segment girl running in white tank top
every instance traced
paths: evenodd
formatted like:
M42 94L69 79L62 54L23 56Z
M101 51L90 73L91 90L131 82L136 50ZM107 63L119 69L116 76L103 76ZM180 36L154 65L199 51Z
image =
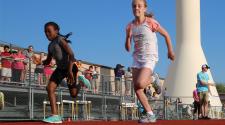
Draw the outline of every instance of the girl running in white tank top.
M133 23L128 24L126 32L126 40L125 47L128 52L130 51L132 38L133 38L134 42L133 63L133 67L132 71L133 77L134 88L137 96L144 108L147 113L147 115L139 120L140 123L143 123L156 122L156 118L148 102L148 100L143 90L151 83L154 81L152 77L151 76L153 72L155 65L158 60L158 47L156 35L156 32L159 32L165 39L167 45L168 51L168 58L172 60L176 59L175 58L169 34L167 33L165 29L161 27L157 21L152 18L148 18L146 15L147 8L147 4L146 0L133 0L132 3L133 15L134 13L135 19L131 22Z

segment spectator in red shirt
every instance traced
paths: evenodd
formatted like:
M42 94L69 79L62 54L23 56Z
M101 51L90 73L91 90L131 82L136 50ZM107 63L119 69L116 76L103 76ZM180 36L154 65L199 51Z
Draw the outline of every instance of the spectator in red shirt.
M11 77L12 77L12 73L11 69L12 61L11 63L12 59L11 54L9 51L9 46L5 45L4 48L4 52L1 53L1 63L2 65L1 78L2 81L10 81Z
M89 69L85 70L84 74L86 79L88 79L90 82L92 79L93 66L89 66Z
M12 64L12 72L13 70L12 75L12 81L17 82L24 82L24 73L23 75L25 67L24 64L25 56L23 55L21 50L17 50L19 51L17 53L12 55L12 56L14 60Z
M86 79L88 79L91 84L92 88L93 86L93 81L92 83L93 77L93 66L89 66L89 69L85 70L84 75Z

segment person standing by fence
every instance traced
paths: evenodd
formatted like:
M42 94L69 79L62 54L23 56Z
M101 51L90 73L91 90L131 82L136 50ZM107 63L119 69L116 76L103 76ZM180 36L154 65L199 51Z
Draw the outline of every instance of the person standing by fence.
M24 67L23 74L24 74L23 77L23 81L26 81L27 79L27 77L28 73L31 73L32 62L32 58L34 53L33 51L33 47L34 46L30 45L29 44L28 49L26 49L22 52L25 57L24 63L25 69ZM28 74L30 75L32 74Z
M124 76L125 80L125 96L127 96L131 94L130 91L131 91L132 79L132 74L131 67L128 67L127 71L126 71Z
M16 53L12 55L14 62L13 60L12 67L12 81L15 82L24 82L24 74L25 76L24 71L25 67L24 64L25 56L23 55L21 50L18 50L17 53Z
M117 64L115 70L114 68L115 80L115 95L121 95L122 93L121 94L122 90L122 77L124 74L124 72L123 67L125 67L120 64Z
M195 120L199 118L201 112L200 111L200 106L199 99L197 91L197 85L196 83L196 88L193 92L193 96L194 102L193 103L194 107L193 116L194 114L193 119L194 120Z
M42 51L39 55L34 54L32 57L33 63L36 64L36 67L34 71L34 77L37 82L38 85L43 85L44 81L43 77L44 75L44 66L42 65L42 61L44 61L44 57L45 59L44 54Z
M88 69L84 71L84 75L86 79L88 79L91 84L91 88L87 88L87 89L91 89L92 92L93 88L93 85L94 87L93 82L93 67L91 64L91 67L90 65Z
M209 95L208 96L209 92L212 96L210 89L210 86L216 86L212 83L207 82L209 81L209 77L207 73L208 69L210 69L210 67L206 64L205 64L201 66L202 70L202 71L197 74L197 88L199 99L201 111L202 116L199 118L204 119L211 119L208 116L208 107Z
M11 81L12 73L11 67L12 65L12 57L10 52L9 51L9 46L5 45L4 48L4 52L1 52L1 63L2 67L1 74L1 80L4 81L9 81L7 82Z
M92 75L92 82L93 86L92 89L93 87L93 92L96 93L98 93L98 80L97 82L99 75L99 74L97 70L97 66L94 66L94 69Z

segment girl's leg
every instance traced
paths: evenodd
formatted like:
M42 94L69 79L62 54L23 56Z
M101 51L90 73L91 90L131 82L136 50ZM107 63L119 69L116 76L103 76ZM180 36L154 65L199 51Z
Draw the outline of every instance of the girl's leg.
M47 88L48 95L50 102L51 107L52 115L55 115L59 114L57 113L56 98L55 91L57 87L57 84L53 81L49 81L49 85L48 83L46 90Z
M148 100L143 90L150 84L152 80L151 76L152 72L151 69L147 68L143 68L139 69L133 69L133 76L134 88L137 96L144 108L145 108L146 112L150 112L152 111L151 107L148 102Z

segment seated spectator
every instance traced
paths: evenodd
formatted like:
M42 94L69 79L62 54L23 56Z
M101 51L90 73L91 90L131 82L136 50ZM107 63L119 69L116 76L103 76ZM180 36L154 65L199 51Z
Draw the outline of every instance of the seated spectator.
M10 81L11 77L12 77L12 73L11 69L12 61L11 53L9 51L9 46L5 45L4 48L4 52L1 52L1 63L2 65L1 78L2 81Z
M20 51L19 49L17 53L12 55L12 56L14 60L12 64L12 81L17 82L24 82L24 73L23 75L24 71L24 64L25 56L23 55L21 50Z

